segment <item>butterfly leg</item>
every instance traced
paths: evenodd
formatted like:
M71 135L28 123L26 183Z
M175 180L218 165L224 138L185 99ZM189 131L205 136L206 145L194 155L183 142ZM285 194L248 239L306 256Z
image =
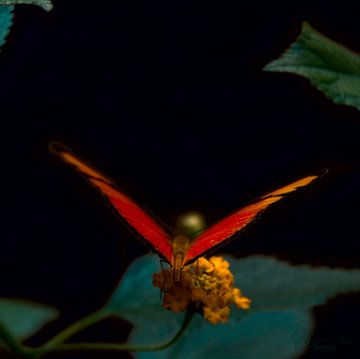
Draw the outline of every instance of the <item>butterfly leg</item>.
M162 294L166 292L167 291L166 286L166 270L164 268L163 263L167 263L168 262L162 259L160 259L160 265L163 275L163 281L160 293L160 299L162 299Z
M210 259L208 260L213 266L215 270L216 265L213 263L212 263Z

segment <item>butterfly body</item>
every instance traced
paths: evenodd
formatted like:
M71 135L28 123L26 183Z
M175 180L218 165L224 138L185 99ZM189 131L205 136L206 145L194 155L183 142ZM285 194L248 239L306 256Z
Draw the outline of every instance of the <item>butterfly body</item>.
M172 242L173 252L171 265L172 265L174 272L173 279L174 277L174 282L179 282L180 280L181 270L184 265L185 257L186 259L186 254L190 246L191 242L190 238L184 235L178 235L176 236L175 236Z
M218 222L199 232L199 226L205 225L201 216L185 216L182 224L174 231L175 235L171 235L151 216L147 213L133 200L123 192L117 188L113 181L83 161L71 151L61 144L52 142L49 146L51 151L86 177L89 183L100 191L117 213L132 227L140 234L155 252L174 268L174 281L179 282L182 268L204 255L237 234L249 224L253 222L264 210L274 203L280 200L289 193L296 191L298 188L306 186L328 171L322 171L318 174L304 177L265 195L234 212ZM195 234L188 229L198 227Z

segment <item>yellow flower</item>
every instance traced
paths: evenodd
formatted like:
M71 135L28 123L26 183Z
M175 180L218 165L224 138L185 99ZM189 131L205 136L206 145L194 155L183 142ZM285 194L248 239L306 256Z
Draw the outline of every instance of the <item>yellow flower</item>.
M198 261L183 268L181 275L181 279L179 283L173 283L173 271L169 269L153 275L153 285L164 290L163 306L167 309L177 312L185 311L190 304L194 304L203 314L204 318L208 320L211 324L223 323L227 321L231 312L230 307L232 302L240 309L249 309L251 302L249 298L242 296L240 289L234 287L234 278L229 268L229 263L221 257L212 257L208 260L201 256Z

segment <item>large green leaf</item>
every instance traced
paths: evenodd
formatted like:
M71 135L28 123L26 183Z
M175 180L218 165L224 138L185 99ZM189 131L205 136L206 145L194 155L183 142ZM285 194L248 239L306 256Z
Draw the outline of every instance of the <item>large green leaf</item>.
M221 356L226 348L226 358L256 358L261 357L281 359L297 357L307 348L313 327L312 306L324 304L330 298L340 293L360 291L360 270L333 269L324 267L314 268L307 265L294 266L270 257L252 256L241 260L229 258L236 282L244 294L252 299L252 308L248 311L233 309L230 321L226 324L212 325L206 322L200 315L196 315L183 336L176 344L161 352L135 353L138 358L191 358L206 357L213 358ZM144 256L131 265L106 307L109 312L131 321L135 325L129 342L140 344L152 344L162 342L174 335L179 328L183 315L170 312L162 308L158 289L152 287L151 274L160 270L159 262L156 256Z
M264 69L265 71L294 73L305 77L309 79L312 85L323 92L336 103L353 106L360 110L360 56L343 46L329 39L312 28L308 23L304 22L302 28L300 36L297 39L280 58L269 63Z
M194 319L186 333L177 343L165 350L157 352L145 352L133 353L137 358L146 359L187 358L191 359L204 358L212 359L224 357L229 358L255 359L259 358L278 359L296 358L304 352L309 342L313 326L313 320L310 310L289 310L287 311L265 312L257 313L244 317L241 323L233 320L224 325L215 325L207 324L200 329L200 322L204 320L198 316ZM136 326L130 339L134 343L143 342L149 335L148 331ZM154 342L160 339L153 334L152 338ZM299 333L299 324L301 328L301 333ZM164 325L160 322L159 326Z
M16 299L0 298L0 321L17 340L21 341L34 334L44 325L58 316L57 310L51 307L45 305Z
M36 5L42 7L44 10L49 11L53 8L53 5L51 0L0 0L0 4L7 5L23 4Z
M0 5L0 47L4 45L6 41L6 38L10 30L11 24L12 26L13 14L13 6Z

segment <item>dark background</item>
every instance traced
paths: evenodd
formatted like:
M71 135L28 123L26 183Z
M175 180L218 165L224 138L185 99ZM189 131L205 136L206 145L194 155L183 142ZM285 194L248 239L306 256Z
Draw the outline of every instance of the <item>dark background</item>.
M354 1L303 1L298 3L286 1L219 2L215 3L186 1L55 1L55 9L48 14L36 7L20 6L16 7L14 27L0 56L1 162L1 204L0 295L20 297L52 304L62 311L61 319L31 341L36 345L73 320L99 307L113 290L128 264L147 250L110 211L100 196L75 173L49 154L46 146L50 140L60 140L117 181L120 187L170 226L183 211L201 210L211 223L256 197L320 168L330 168L329 174L312 186L296 193L267 212L262 219L224 249L239 256L261 253L274 255L294 262L337 267L358 267L360 261L358 227L360 192L360 113L354 109L333 104L310 86L306 80L294 76L263 73L262 67L280 54L298 35L302 21L306 20L323 33L359 52L360 24ZM357 324L360 318L359 294L332 299L329 304L315 309L318 325L313 338L332 340L346 339L348 343L328 352L309 350L305 357L353 357L359 354ZM110 320L77 338L124 340L131 325L114 320ZM99 358L112 357L98 354Z

